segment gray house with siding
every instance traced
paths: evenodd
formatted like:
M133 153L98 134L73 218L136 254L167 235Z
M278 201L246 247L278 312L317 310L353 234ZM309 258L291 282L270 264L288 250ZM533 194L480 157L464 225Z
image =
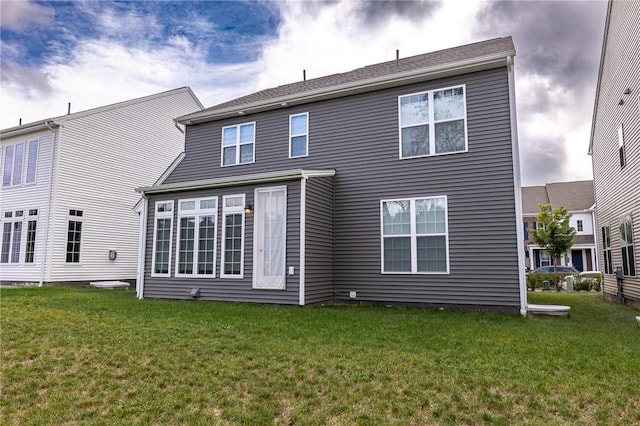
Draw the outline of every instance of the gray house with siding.
M156 186L137 188L143 197L140 255L137 289L138 297L262 302L299 305L330 303L377 303L525 312L526 301L513 66L515 50L510 36L377 64L339 74L297 82L254 93L175 120L186 127L185 156Z

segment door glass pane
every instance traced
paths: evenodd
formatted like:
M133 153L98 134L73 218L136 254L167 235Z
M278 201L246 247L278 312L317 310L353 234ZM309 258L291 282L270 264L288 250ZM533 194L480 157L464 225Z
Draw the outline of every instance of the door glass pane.
M255 237L256 241L255 266L255 286L263 288L285 288L285 270L286 198L284 189L275 189L273 190L259 190L256 194L256 205L255 210L256 230Z

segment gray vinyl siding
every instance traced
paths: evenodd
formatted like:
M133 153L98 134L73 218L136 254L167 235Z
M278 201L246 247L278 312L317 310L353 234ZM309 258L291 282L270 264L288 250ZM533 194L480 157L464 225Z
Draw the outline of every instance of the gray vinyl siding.
M186 127L186 158L165 181L171 183L288 169L334 169L335 235L334 292L336 301L349 301L349 291L357 291L357 301L376 303L411 303L495 307L514 311L520 307L517 240L515 209L513 167L508 79L506 67L308 104ZM380 200L441 195L448 196L450 274L406 275L381 274ZM411 159L399 159L398 96L428 90L460 85L466 84L468 152ZM255 164L220 168L220 143L222 126L256 121ZM309 112L309 157L288 159L289 114ZM311 264L309 273L313 288L316 270ZM308 207L307 229L313 229L312 217ZM289 195L290 202L296 199Z
M246 202L254 203L254 188L287 185L287 229L286 266L292 266L299 272L300 209L300 181L290 181L282 183L252 186L240 186L220 189L189 191L178 193L154 195L149 197L149 209L146 234L144 293L142 297L180 299L191 299L189 293L192 288L199 288L202 300L266 302L284 304L299 304L299 278L297 274L293 276L286 275L286 288L282 290L252 289L253 265L253 214L245 214L244 275L242 279L220 278L222 235L222 195L246 194ZM151 277L153 249L153 237L155 218L155 202L190 198L209 197L218 196L218 214L216 226L216 266L215 277L175 277L177 222L177 212L174 210L170 277Z
M597 221L597 236L599 244L599 263L603 272L603 293L611 299L618 295L617 281L614 274L604 274L604 261L601 228L609 225L613 268L622 267L622 258L619 225L620 218L628 214L632 215L636 276L623 277L623 293L627 301L632 301L640 307L640 48L640 2L614 1L609 5L610 11L602 68L600 72L598 94L592 139L592 158ZM618 128L623 125L626 163L625 167L620 167L618 144ZM626 89L630 89L630 94L624 94Z
M305 304L314 304L332 302L334 298L334 235L333 231L334 223L334 206L333 202L334 192L333 178L309 178L306 183L306 197L305 210L306 214L305 239Z

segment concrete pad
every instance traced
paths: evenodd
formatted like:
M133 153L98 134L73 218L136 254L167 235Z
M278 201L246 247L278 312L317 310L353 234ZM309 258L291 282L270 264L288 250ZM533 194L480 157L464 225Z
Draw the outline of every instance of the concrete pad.
M129 288L130 284L128 282L118 281L93 281L95 282L90 282L90 286L92 286L98 288L112 289L121 288Z
M571 308L570 306L560 305L546 305L528 304L527 307L527 312L538 315L564 316L568 316Z

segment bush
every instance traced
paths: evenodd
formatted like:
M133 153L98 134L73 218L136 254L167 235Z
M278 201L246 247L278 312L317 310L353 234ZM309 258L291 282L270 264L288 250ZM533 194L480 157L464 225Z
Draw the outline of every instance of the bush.
M527 273L527 286L530 290L534 291L540 288L544 288L544 281L550 281L549 285L551 289L560 290L560 283L564 280L567 275L572 275L568 273Z
M601 278L600 274L592 274L586 275L578 276L574 284L574 291L600 291L601 285Z

